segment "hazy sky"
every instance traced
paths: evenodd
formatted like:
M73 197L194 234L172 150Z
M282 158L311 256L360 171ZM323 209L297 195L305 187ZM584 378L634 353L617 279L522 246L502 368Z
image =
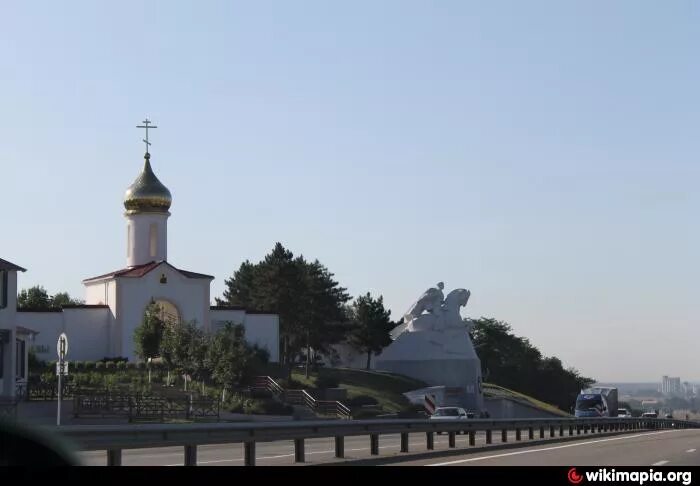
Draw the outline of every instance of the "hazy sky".
M52 293L64 290L83 297L82 279L126 266L126 230L121 198L142 167L143 135L135 127L147 114L160 126L151 135L153 169L174 195L169 228L169 261L181 268L216 275L211 296L221 296L224 281L246 258L257 262L278 240L294 252L320 259L352 293L381 293L397 319L426 288L442 280L447 288L468 287L473 295L463 315L504 319L543 351L600 380L646 381L668 374L700 380L698 297L700 105L700 4L692 1L388 1L176 1L60 2L48 1L3 2L0 18L0 186L4 207L0 256L30 269L20 277L20 287L42 284Z

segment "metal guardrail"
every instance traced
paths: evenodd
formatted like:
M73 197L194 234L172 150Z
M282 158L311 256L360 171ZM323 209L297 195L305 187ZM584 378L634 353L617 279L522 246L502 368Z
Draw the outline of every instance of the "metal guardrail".
M501 442L508 442L508 431L516 431L516 441L522 440L522 433L526 431L529 439L534 439L536 431L543 440L548 432L549 437L564 437L567 430L569 436L583 436L587 434L673 428L700 428L700 422L681 421L670 419L626 419L612 418L596 419L568 418L556 419L521 419L503 420L473 419L462 421L418 420L397 419L389 420L328 420L324 421L212 424L101 426L68 426L46 429L47 433L56 433L75 444L78 450L107 450L107 465L121 465L122 449L129 449L180 446L184 447L184 465L193 467L197 462L197 446L202 445L244 443L244 465L255 466L255 446L257 442L271 442L283 440L294 440L295 462L305 462L304 439L335 437L335 457L344 458L344 437L349 436L370 436L370 455L379 455L379 436L383 434L401 434L401 453L409 452L409 433L425 433L427 450L434 450L434 433L445 432L449 435L449 448L456 447L455 435L460 431L469 435L469 446L475 446L476 432L486 432L486 444L492 444L493 431L501 431Z

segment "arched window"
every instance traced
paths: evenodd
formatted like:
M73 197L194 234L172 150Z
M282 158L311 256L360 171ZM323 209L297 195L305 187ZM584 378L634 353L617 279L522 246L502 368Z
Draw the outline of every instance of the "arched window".
M157 252L157 226L154 222L150 226L150 256L155 259Z

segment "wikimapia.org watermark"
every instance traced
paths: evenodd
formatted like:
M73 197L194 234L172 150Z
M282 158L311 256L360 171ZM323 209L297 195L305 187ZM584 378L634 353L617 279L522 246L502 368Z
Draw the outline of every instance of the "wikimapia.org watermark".
M586 482L630 482L642 485L648 482L679 482L685 486L691 484L692 480L692 473L689 471L678 472L674 471L654 471L652 468L647 471L617 471L614 469L601 468L596 471L587 471L580 475L575 468L571 468L568 472L567 477L570 483L576 485L581 484L584 480L584 473Z

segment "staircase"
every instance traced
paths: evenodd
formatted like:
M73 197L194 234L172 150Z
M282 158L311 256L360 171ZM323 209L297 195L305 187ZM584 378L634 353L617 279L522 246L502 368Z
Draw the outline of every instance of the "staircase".
M282 387L270 376L260 376L255 379L253 390L258 391L265 391L270 393L281 401L290 405L303 407L317 415L335 416L342 419L351 419L351 410L339 401L319 400L315 398L304 389L294 390L286 390Z

